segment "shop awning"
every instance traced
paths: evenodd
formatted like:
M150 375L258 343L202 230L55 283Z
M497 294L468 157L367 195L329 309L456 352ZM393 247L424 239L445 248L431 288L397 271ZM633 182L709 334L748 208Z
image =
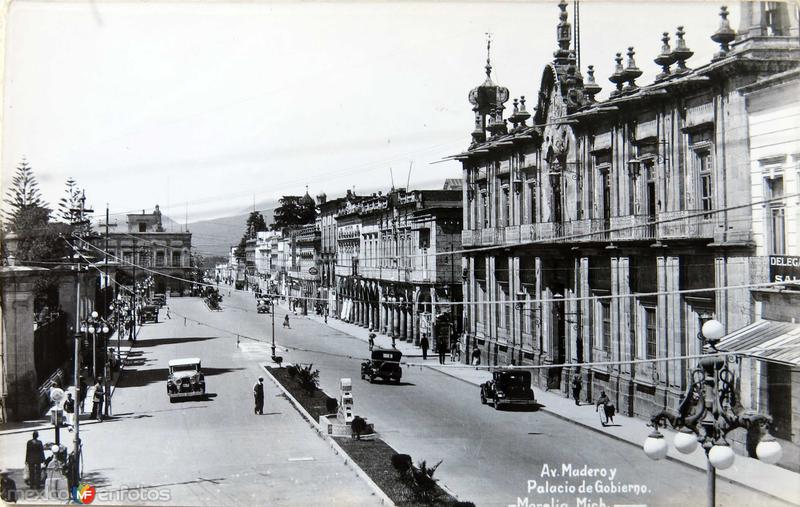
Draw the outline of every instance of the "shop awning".
M796 366L800 366L800 324L778 321L762 320L738 330L722 338L717 346L718 350L734 353L774 362Z

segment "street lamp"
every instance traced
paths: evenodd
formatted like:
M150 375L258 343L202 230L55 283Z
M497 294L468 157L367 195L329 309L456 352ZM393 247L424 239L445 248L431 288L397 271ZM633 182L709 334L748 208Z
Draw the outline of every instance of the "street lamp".
M674 429L679 430L674 439L674 445L679 452L687 454L693 452L700 444L707 455L708 507L714 507L716 471L727 469L733 464L735 456L726 439L727 434L737 428L758 428L763 436L756 449L757 458L771 465L780 460L782 452L780 445L766 430L773 420L770 416L741 410L734 387L734 374L728 369L726 359L717 355L716 343L724 336L724 326L717 320L707 320L697 337L704 342L704 352L710 355L702 358L691 374L691 384L677 410L665 409L655 414L651 419L654 430L643 444L644 453L653 460L663 459L667 455L668 445L658 428L669 423Z

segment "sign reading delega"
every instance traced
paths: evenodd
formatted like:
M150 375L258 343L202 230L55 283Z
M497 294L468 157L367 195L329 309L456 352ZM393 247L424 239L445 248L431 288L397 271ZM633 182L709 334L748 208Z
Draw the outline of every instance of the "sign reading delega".
M800 257L796 256L769 256L769 278L771 282L777 282L796 281L800 284Z

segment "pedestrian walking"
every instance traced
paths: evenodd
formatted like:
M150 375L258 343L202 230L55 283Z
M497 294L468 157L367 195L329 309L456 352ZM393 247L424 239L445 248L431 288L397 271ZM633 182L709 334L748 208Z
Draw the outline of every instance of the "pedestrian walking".
M481 354L477 344L476 344L473 349L471 355L471 361L472 365L476 366L480 365L481 361Z
M170 307L168 306L166 306L166 315L167 319L171 319L170 311Z
M582 389L582 380L580 375L577 371L573 377L571 382L572 392L575 404L576 405L580 405L579 398L580 400L580 393Z
M69 431L72 431L72 427L74 426L75 404L75 400L72 396L71 392L66 393L66 399L64 403L63 409L66 416L67 426L69 427Z
M77 412L78 416L85 411L85 401L87 394L87 385L83 376L79 377L79 391L78 396L80 412Z
M263 377L259 377L253 388L255 407L254 412L258 415L263 415L264 395Z
M28 475L26 483L34 489L39 489L42 487L41 466L45 459L44 452L44 448L42 443L38 438L39 434L38 431L34 431L31 439L27 442L26 449L26 457L25 461L27 469Z
M374 347L374 340L376 336L374 333L370 333L369 336L369 343L368 341L369 346L369 350L372 351Z
M104 394L103 389L100 383L96 382L94 386L93 401L92 409L90 417L99 421L102 421L103 417L103 412L102 410Z
M446 350L445 342L443 339L439 339L438 341L437 339L437 349L439 360L439 364L444 366L445 362L445 358Z
M289 317L289 316L290 315L286 314L284 319L283 326L285 328L290 328Z
M0 472L0 500L7 503L17 503L17 489L15 481L9 477L9 471L3 468Z
M613 423L614 423L613 418L615 414L615 406L611 402L605 391L601 391L601 394L596 403L596 412L599 410L603 410L608 422ZM602 422L602 418L601 420L602 425L605 426L607 422Z
M450 348L451 356L451 361L453 362L460 361L461 357L460 341L457 337L451 341L451 350Z
M423 360L426 360L429 347L429 341L426 334L425 333L420 341L420 346L422 350L423 358Z

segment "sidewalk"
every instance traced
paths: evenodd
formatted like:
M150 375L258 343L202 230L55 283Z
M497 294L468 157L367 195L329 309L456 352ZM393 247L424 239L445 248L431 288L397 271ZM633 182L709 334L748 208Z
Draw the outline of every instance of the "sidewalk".
M304 317L324 324L343 333L348 334L368 343L371 332L376 335L374 339L375 348L383 348L388 349L392 348L392 341L390 337L376 332L369 331L368 328L364 328L355 324L350 324L335 318L329 317L327 323L324 322L324 317L314 314L309 314L305 316L298 314L295 318ZM402 341L398 339L395 344L395 348L403 353L403 357L422 357L422 350L411 342ZM430 360L434 355L430 349L427 354Z
M53 428L50 418L47 412L41 418L30 420L0 424L0 435L28 432L36 430L48 430ZM131 349L131 342L123 338L120 342L119 350L120 352L120 367L118 371L113 372L110 382L110 394L112 402L111 407L110 417L113 417L113 396L116 389L116 385L123 372L130 355ZM84 404L84 411L80 415L80 426L95 424L101 422L90 418L91 409L94 392L94 384L87 386L87 393ZM75 385L69 385L64 391L72 393L74 399L77 399ZM113 348L117 350L116 332L108 340L109 345L113 344ZM68 379L74 380L71 374ZM68 431L65 426L63 431Z
M556 392L543 391L536 388L537 401L543 405L542 410L558 417L575 423L621 441L632 444L643 454L642 445L653 429L647 426L647 421L618 414L614 417L615 425L602 426L592 404L575 405L574 400ZM718 476L749 488L794 504L800 504L800 474L778 466L766 464L758 460L737 454L734 464L729 469L717 471ZM490 371L451 362L448 356L446 365L438 365L436 359L429 356L430 364L423 365L444 374L476 386L492 378ZM705 472L707 460L704 451L698 447L690 456L683 454L676 450L672 444L675 431L668 429L660 429L669 444L668 459L680 462ZM358 326L329 318L327 325L342 332L368 342L369 331ZM408 343L398 341L398 348L407 356L421 356L420 349ZM376 345L384 346L385 341L391 348L391 338L379 335L375 340ZM322 323L322 317L308 316Z

